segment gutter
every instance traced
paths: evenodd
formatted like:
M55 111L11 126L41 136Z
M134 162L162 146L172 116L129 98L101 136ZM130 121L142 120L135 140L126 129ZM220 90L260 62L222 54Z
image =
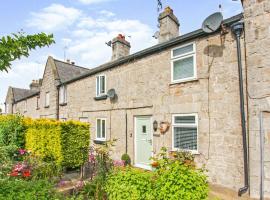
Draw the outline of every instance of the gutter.
M240 21L233 24L232 23L231 29L236 38L237 46L238 67L239 83L240 101L241 121L242 130L243 148L244 171L244 186L238 190L238 195L241 196L248 191L249 187L249 181L248 162L248 155L247 140L246 121L245 117L244 98L244 89L243 84L242 65L241 46L240 40L242 34L244 30L244 25L243 21Z

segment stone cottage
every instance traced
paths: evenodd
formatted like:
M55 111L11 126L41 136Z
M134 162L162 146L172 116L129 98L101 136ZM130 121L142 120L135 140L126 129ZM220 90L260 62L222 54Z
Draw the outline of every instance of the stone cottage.
M5 104L7 113L17 113L36 118L51 118L64 121L71 119L83 121L91 124L91 142L101 144L110 139L118 139L113 156L119 159L123 153L127 153L131 156L134 166L149 169L150 165L149 157L159 152L161 147L166 146L170 151L187 150L195 154L197 165L205 165L208 170L209 180L212 184L232 193L257 198L263 194L270 199L270 113L270 56L269 52L270 42L270 0L242 0L244 13L230 18L223 21L223 28L212 33L206 33L200 29L184 35L179 35L180 23L171 8L167 8L159 15L160 30L157 45L130 55L131 45L122 34L112 40L112 60L100 66L90 69L77 66L73 63L59 61L49 56L42 80L32 82L29 90L9 87ZM260 160L260 130L264 130L264 159ZM242 96L239 83L243 84ZM240 71L243 76L241 81L239 75ZM240 62L242 68L238 68Z

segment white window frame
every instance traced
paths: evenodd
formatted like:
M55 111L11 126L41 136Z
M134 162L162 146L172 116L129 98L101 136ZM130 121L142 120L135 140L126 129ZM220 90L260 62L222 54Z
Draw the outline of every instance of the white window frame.
M106 128L107 130L107 119L105 118L96 118L96 139L98 141L106 141L107 132ZM98 128L97 130L98 124L98 120L101 120L101 129L100 127L101 132L100 136L102 137L98 137L97 134L98 136L97 132ZM105 121L105 136L103 139L102 134L102 121Z
M106 95L106 75L102 74L101 74L97 76L96 77L96 97L98 97ZM101 87L100 77L104 77L104 93L100 93L101 88L100 85ZM98 89L98 78L99 80L99 92Z
M197 78L197 70L196 53L196 46L195 42L191 42L193 43L188 43L184 45L182 45L172 49L171 52L171 83L178 83L190 81L198 79ZM181 79L174 80L174 62L180 60L182 60L190 57L193 57L193 67L194 75L191 77L189 77ZM194 51L190 52L176 56L173 56L173 52L174 50L188 46L190 45L193 45L193 50Z
M27 112L27 100L25 100L24 103L24 112Z
M49 107L50 105L50 92L46 92L45 95L45 108Z
M67 86L66 85L62 85L59 89L59 103L62 104L66 104L67 102Z
M172 117L172 150L175 151L187 151L192 153L193 154L199 154L199 132L198 117L198 113L190 113L186 114L173 114ZM197 129L197 149L195 150L186 149L176 148L174 146L174 128L177 127L196 127ZM181 117L184 116L195 116L195 124L176 124L175 121L175 117Z

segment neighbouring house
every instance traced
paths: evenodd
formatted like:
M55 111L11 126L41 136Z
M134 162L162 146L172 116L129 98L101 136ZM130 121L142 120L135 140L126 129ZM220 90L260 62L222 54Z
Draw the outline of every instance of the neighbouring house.
M244 194L248 190L247 196L255 198L260 197L260 182L264 185L263 191L265 197L270 197L270 93L270 55L269 51L270 43L270 0L242 0L244 13L227 19L223 23L225 30L207 34L200 29L184 35L179 35L180 24L172 9L166 8L159 16L160 29L159 44L133 54L129 54L131 45L121 33L112 40L112 61L91 69L79 67L73 63L59 61L49 56L44 72L43 79L32 83L29 90L9 87L5 104L7 113L17 113L36 118L52 118L64 121L73 119L91 123L91 142L101 144L110 139L118 139L113 155L118 160L123 153L129 153L136 167L149 168L150 161L149 157L159 152L161 147L166 146L170 151L187 150L195 154L197 164L208 169L209 181L213 184L230 190L237 193L240 187ZM240 95L239 86L237 47L235 32L231 30L232 25L238 22L241 26L234 27L241 29L243 23L244 32L240 37L242 65L244 102L243 107L246 122L241 123ZM265 157L262 161L265 171L261 177L260 164L260 130L264 130L264 137ZM243 138L243 126L247 129L247 143ZM261 128L259 119L263 119L264 123Z

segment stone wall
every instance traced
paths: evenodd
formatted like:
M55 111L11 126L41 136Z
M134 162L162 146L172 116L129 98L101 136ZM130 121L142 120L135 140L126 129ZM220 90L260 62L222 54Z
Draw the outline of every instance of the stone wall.
M14 107L14 113L18 113L28 117L35 118L40 118L40 116L39 112L37 108L37 96L33 96L35 97L28 98L27 100L21 101L15 104ZM25 107L25 102L26 104L26 110Z
M5 110L2 111L5 112L9 114L12 114L13 112L13 100L14 102L12 89L13 88L9 87L5 101Z
M244 7L245 23L246 51L248 85L249 103L249 118L248 122L249 130L249 150L250 172L250 193L251 197L259 198L260 182L260 134L259 121L260 111L270 111L270 36L270 30L269 26L270 22L270 0L244 0L243 3ZM265 190L265 197L270 197L270 143L270 113L264 113L264 136L266 140L265 143L265 157L264 164L265 174L264 178Z
M225 186L236 191L243 185L243 162L242 141L240 119L239 94L237 63L236 43L234 37L229 33L223 39L219 34L196 40L197 62L197 68L198 80L176 84L171 84L171 49L163 50L162 52L133 61L100 73L106 75L107 83L107 90L114 88L117 94L117 100L112 103L109 99L98 101L94 100L97 74L77 81L67 85L67 106L60 106L60 118L73 119L78 120L82 117L87 117L91 125L91 138L95 139L95 128L96 118L107 118L107 139L117 138L118 142L115 147L114 158L119 158L125 151L126 126L125 121L127 115L128 154L134 159L134 117L140 115L151 115L153 120L172 122L172 114L198 113L199 119L199 153L196 157L197 163L201 165L205 164L209 172L209 178L212 183ZM170 151L172 147L172 133L171 128L167 134L154 136L154 153L158 153L161 147L166 146Z

